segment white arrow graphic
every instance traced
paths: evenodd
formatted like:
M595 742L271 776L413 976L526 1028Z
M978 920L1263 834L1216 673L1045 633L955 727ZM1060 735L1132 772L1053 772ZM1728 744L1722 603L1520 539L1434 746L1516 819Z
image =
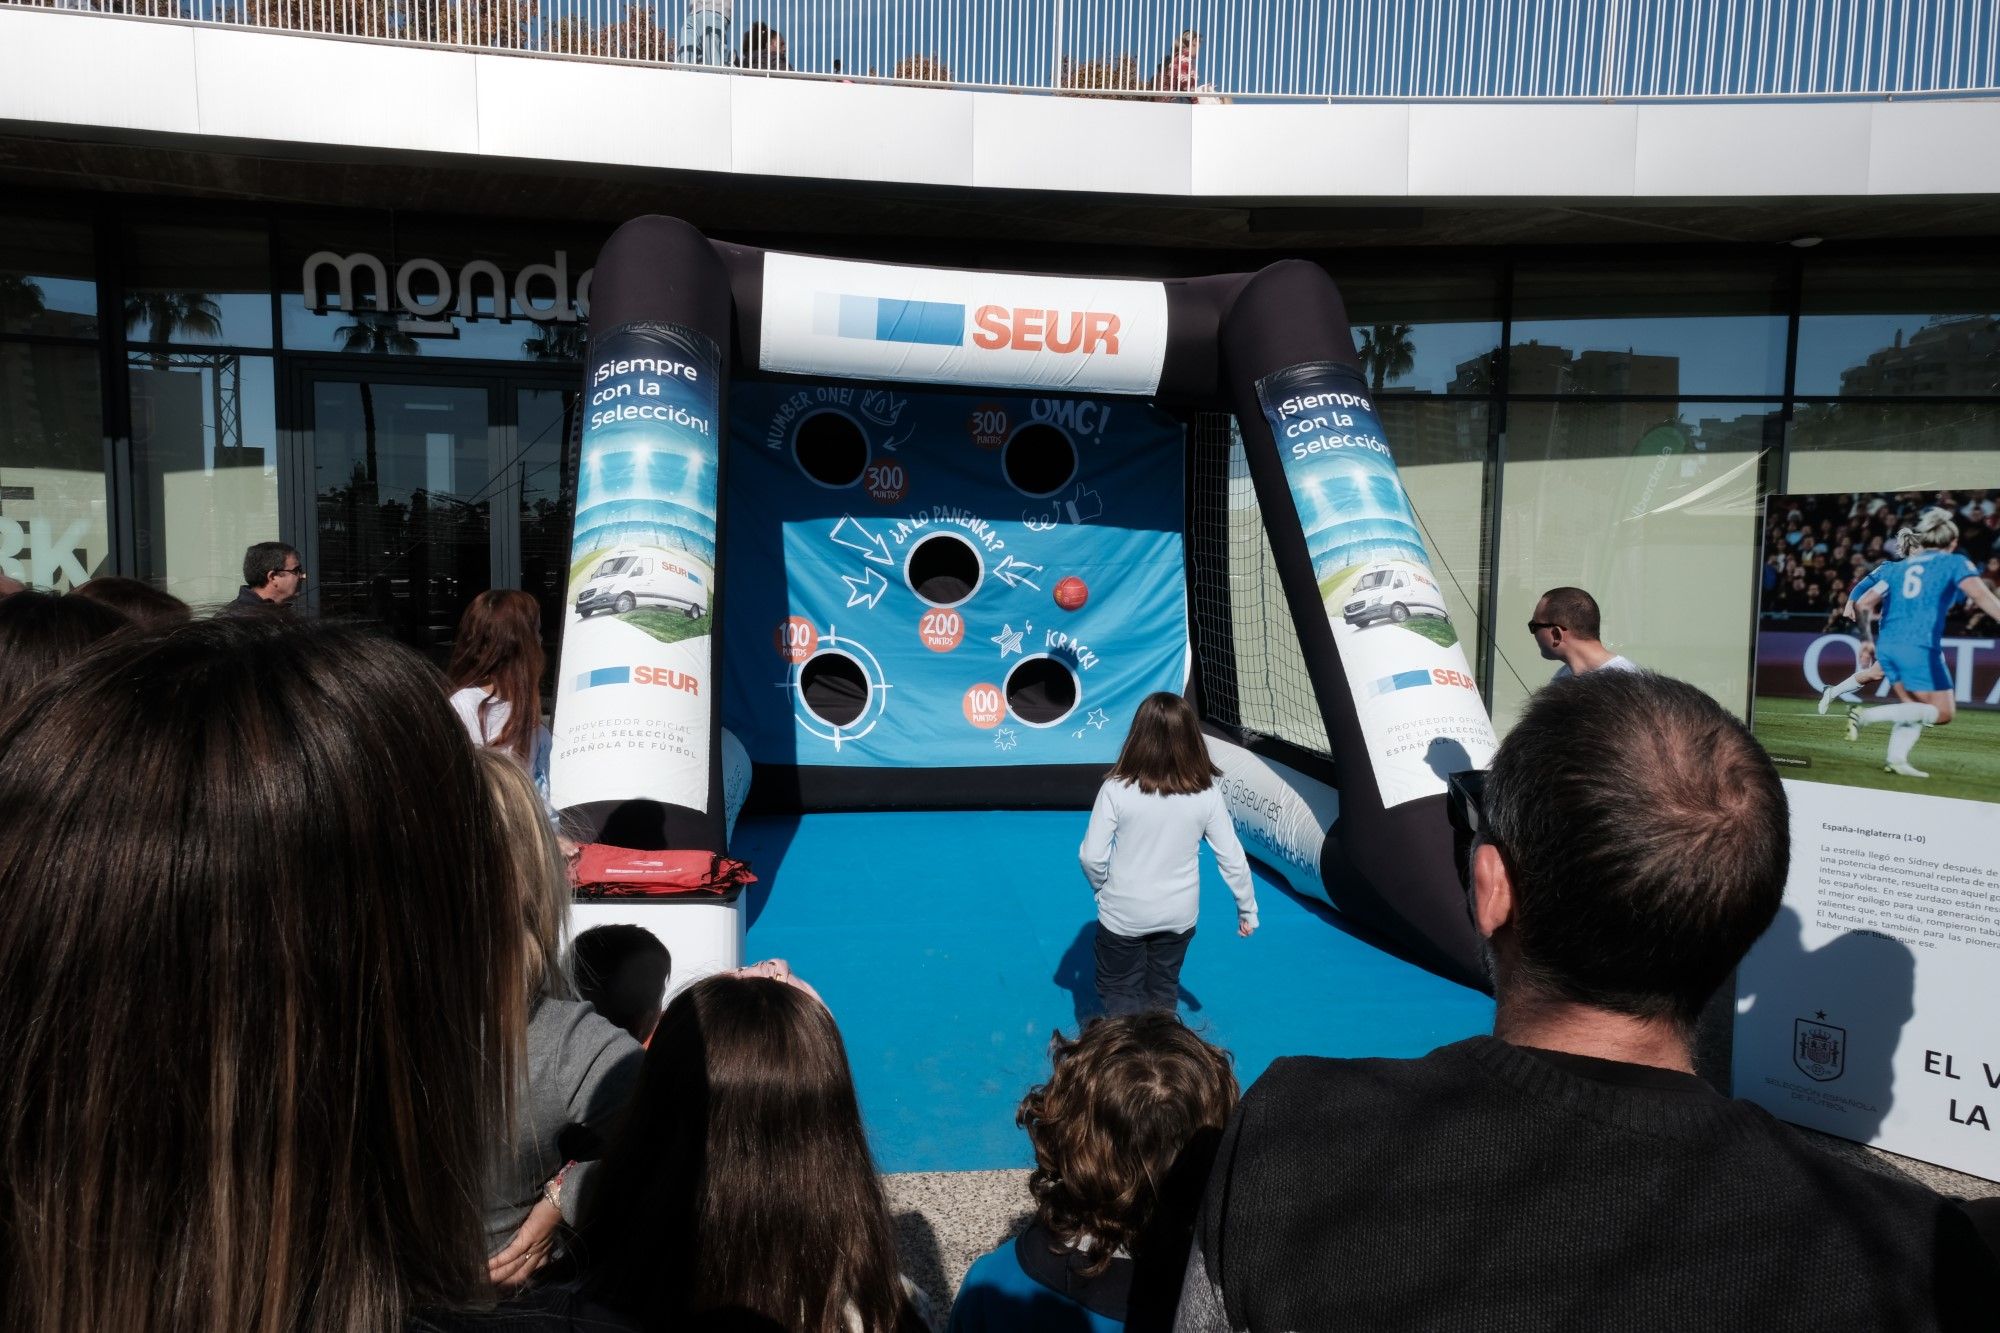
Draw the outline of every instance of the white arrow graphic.
M861 553L867 560L884 565L893 566L894 562L888 553L886 544L880 536L868 533L851 515L844 515L830 532L831 541Z
M1028 578L1029 574L1042 572L1043 567L1019 561L1009 554L993 571L994 576L1007 583L1010 588L1024 583L1028 586L1039 591L1039 585Z
M875 569L865 569L862 576L841 575L842 580L850 592L847 608L865 604L872 611L889 587L889 581Z

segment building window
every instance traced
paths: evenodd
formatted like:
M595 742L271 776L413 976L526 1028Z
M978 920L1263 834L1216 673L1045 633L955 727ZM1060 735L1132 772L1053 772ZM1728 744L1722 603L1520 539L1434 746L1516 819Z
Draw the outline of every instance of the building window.
M250 544L279 539L274 377L271 357L228 352L163 352L133 354L127 374L131 397L134 473L139 494L136 510L137 575L195 605L226 602L237 593L244 551Z
M93 237L88 222L0 214L0 333L72 338L94 338L98 332L97 293L93 275Z
M1803 278L1796 392L1810 396L2000 396L2000 265L1988 260L1950 264L1854 260L1822 262L1808 267Z
M1747 703L1758 527L1758 459L1778 438L1779 412L1766 404L1565 401L1510 404L1498 563L1493 572L1495 659L1491 695L1496 722L1505 731L1532 692L1551 678L1557 664L1541 659L1525 627L1542 593L1555 586L1581 586L1602 606L1604 644L1645 667L1694 682L1736 712Z
M265 231L215 226L186 226L147 223L130 227L126 240L123 312L127 341L133 348L155 345L267 348L272 345L269 238Z
M1773 396L1784 392L1787 328L1782 278L1776 264L1759 262L1685 267L1639 262L1615 269L1596 262L1522 264L1517 271L1508 388L1511 393L1541 396Z
M110 552L105 483L99 371L96 348L43 343L0 342L0 570L27 583L57 589L73 587L106 568Z

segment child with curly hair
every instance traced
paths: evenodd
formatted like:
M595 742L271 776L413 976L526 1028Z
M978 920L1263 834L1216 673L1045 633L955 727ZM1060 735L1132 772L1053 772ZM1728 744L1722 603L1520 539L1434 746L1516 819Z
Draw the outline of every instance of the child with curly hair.
M1220 1135L1240 1095L1228 1053L1202 1040L1170 1013L1157 1011L1094 1020L1074 1039L1052 1037L1050 1078L1027 1093L1016 1115L1032 1141L1037 1165L1028 1182L1036 1212L1028 1230L973 1263L951 1312L950 1333L1108 1333L1171 1328L1196 1214Z

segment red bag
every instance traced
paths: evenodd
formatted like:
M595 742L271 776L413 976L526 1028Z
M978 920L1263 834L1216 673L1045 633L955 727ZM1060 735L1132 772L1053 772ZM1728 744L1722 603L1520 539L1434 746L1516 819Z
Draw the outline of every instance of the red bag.
M738 887L757 881L746 863L713 852L682 850L652 851L616 847L603 844L584 845L571 871L578 898L695 896L721 896Z

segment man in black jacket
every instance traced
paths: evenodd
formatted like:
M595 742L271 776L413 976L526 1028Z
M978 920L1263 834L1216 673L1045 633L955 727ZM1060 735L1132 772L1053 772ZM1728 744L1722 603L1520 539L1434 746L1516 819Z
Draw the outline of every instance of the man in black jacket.
M246 550L243 567L245 582L228 610L258 612L290 609L290 604L303 592L306 574L297 550L284 543L272 541L253 544Z
M1770 760L1741 724L1694 687L1646 672L1598 672L1558 681L1538 693L1495 757L1482 792L1461 792L1461 813L1475 831L1467 905L1488 948L1496 995L1494 1032L1409 1060L1281 1059L1250 1089L1229 1125L1206 1193L1176 1327L1189 1333L1316 1329L1553 1328L1763 1329L1991 1327L2000 1273L1959 1207L1919 1186L1833 1158L1757 1107L1718 1095L1693 1073L1691 1032L1699 1012L1779 909L1789 857L1786 799Z

